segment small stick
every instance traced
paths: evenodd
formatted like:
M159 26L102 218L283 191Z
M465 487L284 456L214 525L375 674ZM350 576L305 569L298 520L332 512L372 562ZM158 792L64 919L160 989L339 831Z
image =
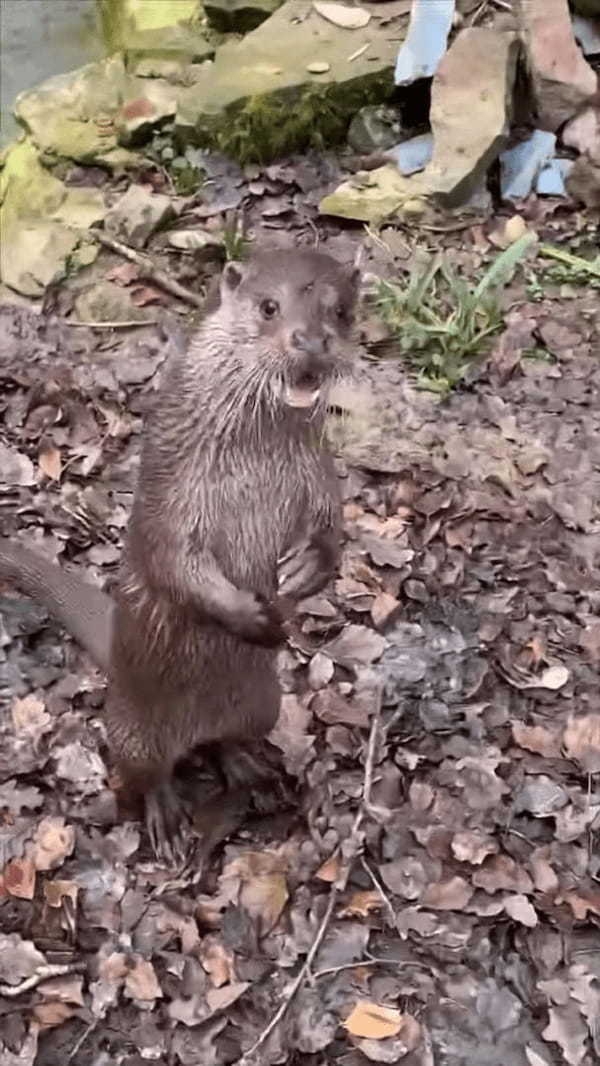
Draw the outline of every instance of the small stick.
M58 320L66 326L74 328L115 329L119 329L139 327L157 324L158 319L147 319L116 321L77 321L66 318L62 318Z
M365 763L364 779L362 800L354 822L350 836L343 850L345 862L336 881L331 887L327 907L305 960L289 991L278 1009L252 1046L237 1062L237 1066L250 1066L250 1059L264 1044L286 1014L300 988L309 975L314 960L323 941L336 904L341 893L345 889L354 861L362 846L359 830L365 814L370 808L370 796L373 778L373 767L381 710L381 699L378 700L378 708L372 719Z
M361 858L361 864L372 882L373 885L380 897L391 919L392 924L396 925L396 916L393 907L380 882L363 856Z
M159 268L155 266L147 256L96 229L90 230L93 236L100 244L139 266L142 276L153 281L159 286L178 298L196 307L202 307L205 303L204 298L181 285Z
M79 962L64 964L49 964L42 966L33 974L17 985L0 985L0 995L9 998L14 998L36 987L44 981L53 978L68 975L74 973L83 973L86 969L85 963Z

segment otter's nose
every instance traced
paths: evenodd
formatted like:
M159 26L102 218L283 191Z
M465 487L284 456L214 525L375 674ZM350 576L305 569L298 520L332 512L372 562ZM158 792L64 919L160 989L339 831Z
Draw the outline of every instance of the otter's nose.
M310 333L299 330L294 330L291 337L292 344L298 350L309 356L318 357L325 355L328 349L328 338L324 335L311 332Z

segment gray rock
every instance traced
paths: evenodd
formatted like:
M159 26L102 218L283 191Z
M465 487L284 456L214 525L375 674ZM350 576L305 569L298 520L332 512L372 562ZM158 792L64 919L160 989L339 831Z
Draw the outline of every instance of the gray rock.
M137 248L142 248L155 230L176 215L170 197L153 193L143 186L131 185L127 191L105 216L105 227L107 232Z
M548 131L534 130L530 137L502 153L500 157L500 174L501 196L503 200L518 200L528 196L540 171L552 158L556 145L556 136Z
M567 191L565 182L574 165L574 161L569 159L553 157L541 170L537 178L536 185L536 191L539 195L543 195L559 197L567 197Z
M395 163L402 175L407 176L422 171L432 158L433 150L433 135L429 132L409 139L394 146L384 153L386 157Z
M432 85L431 122L434 140L434 150L431 162L423 175L441 200L450 207L465 203L480 184L490 165L505 145L510 121L512 97L519 44L515 33L500 34L490 29L474 27L462 31L454 41L440 64Z
M575 40L567 0L516 0L522 35L525 42L527 61L537 112L537 123L540 128L555 131L585 105L595 93L597 88L597 76L585 59Z

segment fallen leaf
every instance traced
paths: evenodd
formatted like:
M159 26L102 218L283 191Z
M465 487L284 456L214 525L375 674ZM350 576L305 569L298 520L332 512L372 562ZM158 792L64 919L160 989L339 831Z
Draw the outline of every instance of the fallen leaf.
M46 711L44 701L35 695L31 694L21 699L17 698L13 702L11 710L14 727L18 733L27 734L35 745L43 734L50 730L52 723L51 717Z
M227 1009L230 1006L246 991L249 986L249 982L239 982L234 984L230 984L220 988L215 988L209 989L206 993L206 1000L211 1011L214 1012Z
M446 881L431 884L425 891L421 899L422 905L437 910L462 910L471 898L473 894L473 889L466 880L458 876L455 876Z
M587 1027L583 1021L577 1007L572 1002L564 1006L550 1007L549 1012L550 1022L542 1034L543 1039L557 1043L560 1047L569 1066L579 1066L586 1056Z
M399 601L394 596L382 591L376 595L371 607L371 617L376 628L382 629L400 605Z
M133 965L129 970L126 977L124 991L129 998L145 1002L152 1002L163 996L152 962L138 955L133 957Z
M330 69L330 64L326 62L322 61L314 61L306 65L307 72L315 74L320 74L327 73Z
M321 649L326 654L335 662L355 672L357 665L369 665L381 657L387 642L383 637L367 627L356 624L349 624L339 635Z
M504 901L504 908L507 914L514 920L527 927L532 928L538 924L538 918L535 910L525 895L519 894L506 897Z
M75 832L74 827L65 825L64 819L56 816L44 818L39 824L34 839L33 860L37 871L47 871L61 865L65 858L73 852L75 841Z
M383 1006L367 1001L363 1001L356 1004L351 1013L342 1024L351 1034L358 1037L379 1040L395 1036L400 1032L403 1024L403 1014L396 1009Z
M474 871L472 878L473 884L491 894L501 890L523 894L530 892L533 886L530 876L508 855L500 854L491 857L485 860L481 868Z
M52 1028L62 1024L70 1018L76 1013L77 1007L57 1000L35 1004L33 1008L33 1013L42 1030Z
M324 2L324 0L314 0L313 7L321 16L330 22L342 28L349 29L358 29L367 26L371 18L371 13L359 7L350 7L344 4L333 2Z
M35 894L36 872L33 860L24 857L14 859L7 864L3 872L3 882L6 890L12 897L29 900L33 900Z
M327 724L343 724L360 728L369 728L369 717L367 709L363 706L350 703L332 689L328 688L317 692L311 702L310 706L320 720Z
M535 889L540 892L545 893L553 893L558 889L559 883L557 875L549 862L543 856L534 853L529 860L529 864L533 879Z
M235 972L234 957L225 947L221 940L215 934L209 934L202 939L198 953L202 966L210 976L214 986L218 988L225 984L235 983Z
M528 726L515 720L512 725L513 738L519 746L547 758L555 758L560 757L561 751L560 739L558 735L541 726Z
M222 878L238 877L240 882L239 902L253 919L260 920L262 936L270 931L276 924L288 899L288 892L286 878L286 863L283 857L274 852L255 852L247 851L227 865Z
M340 917L362 917L366 918L372 911L381 909L383 905L383 900L381 894L375 890L355 891L344 907L339 911Z
M334 883L337 879L340 873L341 867L341 858L339 853L336 853L325 861L317 871L314 876L327 883Z
M79 890L79 886L76 882L56 879L52 881L46 881L43 886L45 899L48 905L53 908L58 908L62 907L64 898L70 899L74 909L76 907Z
M455 834L452 839L451 850L456 859L461 862L467 862L473 865L480 865L488 855L495 853L498 849L497 843L478 831L467 830Z
M600 916L600 891L597 892L587 892L587 894L571 892L566 893L564 897L565 900L571 908L576 919L582 921L586 919L589 911Z
M563 737L563 747L567 757L578 762L587 773L595 773L600 772L600 714L590 714L576 718L571 718L564 730Z
M36 479L33 464L29 457L7 446L0 442L0 469L2 473L2 479L5 485L20 486L29 486L35 484Z
M62 463L60 450L54 446L50 445L39 453L38 460L39 467L43 474L54 481L59 481L62 473Z

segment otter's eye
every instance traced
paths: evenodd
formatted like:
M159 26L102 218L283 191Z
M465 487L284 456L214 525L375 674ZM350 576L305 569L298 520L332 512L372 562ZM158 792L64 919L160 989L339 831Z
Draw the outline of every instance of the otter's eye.
M341 321L346 321L347 317L347 312L345 306L341 304L338 304L335 311L337 319Z
M275 301L270 299L266 299L261 302L260 307L261 313L265 319L273 319L279 312L279 304Z

